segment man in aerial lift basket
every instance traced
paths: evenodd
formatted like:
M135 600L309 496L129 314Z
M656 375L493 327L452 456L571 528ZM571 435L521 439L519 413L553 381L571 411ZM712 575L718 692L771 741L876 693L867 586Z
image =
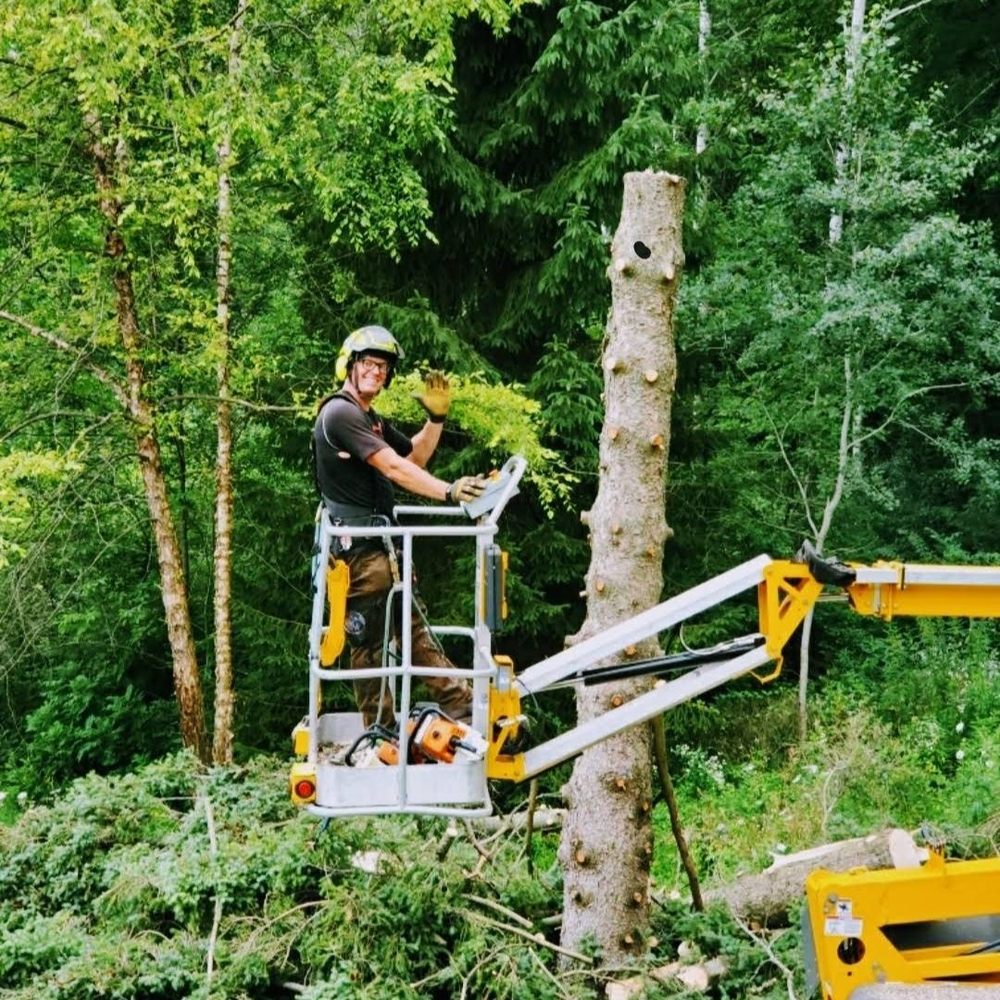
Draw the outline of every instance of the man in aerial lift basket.
M320 402L312 436L315 480L332 524L356 527L393 525L394 484L416 495L449 503L469 502L480 496L488 484L479 476L464 476L449 484L425 470L439 442L451 400L448 380L438 372L428 373L423 392L415 396L428 415L423 427L410 438L377 413L372 404L381 391L389 387L404 350L386 328L370 324L352 332L345 340L337 358L335 373L342 387ZM345 561L349 569L346 626L351 668L378 668L381 664L389 596L394 584L399 582L399 563L391 538L344 536L337 538L331 556ZM383 681L373 678L354 681L355 696L366 727L379 723L391 726L394 721L392 692ZM468 683L451 677L427 677L426 682L443 710L455 719L468 720L472 695ZM427 626L423 612L412 617L412 661L420 666L450 668L454 667ZM395 633L400 628L398 618L392 623Z

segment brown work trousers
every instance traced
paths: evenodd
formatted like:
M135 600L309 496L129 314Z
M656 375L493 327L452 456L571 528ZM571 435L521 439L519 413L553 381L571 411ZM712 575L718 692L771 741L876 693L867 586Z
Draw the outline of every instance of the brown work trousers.
M364 617L364 630L361 635L347 636L350 647L350 666L355 669L380 667L382 663L386 603L393 581L389 558L384 550L359 546L340 555L350 566L350 583L347 599L347 613L358 612ZM395 722L391 678L384 684L380 678L354 680L355 697L367 728L377 720L391 726ZM471 715L472 690L469 682L453 677L422 677L421 681L429 688L434 700L444 712L456 719L468 720ZM425 607L414 589L414 604L411 625L411 657L414 666L453 668L454 664L443 652L417 612L417 605L422 612ZM399 642L401 625L401 599L397 596L393 602L393 619L392 634Z

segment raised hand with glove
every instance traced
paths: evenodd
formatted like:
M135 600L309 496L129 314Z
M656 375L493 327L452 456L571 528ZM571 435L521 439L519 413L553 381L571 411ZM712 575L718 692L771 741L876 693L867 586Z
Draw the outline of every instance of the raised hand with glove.
M431 371L426 375L424 388L421 392L413 393L414 397L426 412L431 423L444 423L450 406L451 398L449 381L440 371Z
M446 501L452 503L470 502L482 495L488 484L487 480L480 476L465 476L459 478L449 485L446 492Z

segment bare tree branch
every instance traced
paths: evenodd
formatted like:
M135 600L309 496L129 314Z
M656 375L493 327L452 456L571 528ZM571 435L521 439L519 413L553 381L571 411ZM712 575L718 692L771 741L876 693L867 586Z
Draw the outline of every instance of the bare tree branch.
M883 16L882 20L884 24L888 24L897 18L929 4L934 0L916 0L916 2L912 3L905 7L894 10L889 12Z
M746 935L758 946L764 951L768 959L784 976L787 990L788 1000L797 1000L794 985L794 975L791 969L779 959L764 936L755 934L748 925L740 920L736 920L737 924Z
M76 419L91 419L93 414L83 411L70 411L56 410L32 415L21 422L0 437L0 445L19 433L24 429L32 424L51 419L63 418ZM103 423L105 418L98 423Z
M493 919L477 912L463 909L462 914L468 919L523 938L532 943L549 949L569 958L588 965L594 965L594 958L579 952L551 943L541 934L531 933L514 926Z
M298 413L302 411L302 406L284 406L255 403L248 400L232 397L226 397L226 402L234 406L238 406L255 412L278 413ZM220 402L221 397L209 394L176 394L162 397L158 400L159 405L174 402L201 401L216 403Z
M811 513L811 507L806 487L798 475L789 457L781 434L771 415L770 411L765 404L763 408L766 417L771 426L783 460L797 487L803 502L805 515L814 537L819 533Z
M82 351L58 335L37 326L21 317L0 309L0 318L25 330L33 336L46 342L58 349L74 356L87 371L110 389L123 407L127 409L129 404L128 397L122 385L103 369L86 359Z
M214 970L215 952L221 920L223 903L221 892L217 889L214 903L213 920L209 938L206 965L206 985L211 985ZM208 835L209 839L210 857L213 863L217 860L218 852L218 844L214 820L214 813L211 801L207 793L203 793L203 801Z
M904 402L913 397L934 391L969 387L972 383L966 382L953 383L925 386L907 392L899 398L886 418L880 425L851 442L850 447L853 449L868 439L881 433L895 418L896 414Z
M242 18L249 3L238 5L238 9L227 22L219 27L190 35L180 39L160 49L158 55L168 52L178 50L191 45L203 46L223 36L226 32L231 30Z

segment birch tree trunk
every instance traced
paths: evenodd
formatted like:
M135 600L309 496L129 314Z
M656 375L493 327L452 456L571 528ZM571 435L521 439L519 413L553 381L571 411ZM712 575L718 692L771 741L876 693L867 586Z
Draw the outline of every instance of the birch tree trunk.
M125 242L119 227L121 205L115 193L124 173L126 157L125 145L120 139L112 154L105 143L100 123L92 118L88 123L91 132L88 150L94 169L100 210L106 221L105 253L112 261L118 331L124 352L126 376L126 408L135 429L135 444L156 546L163 604L172 658L174 686L183 744L206 762L204 706L183 566L182 553L172 516L169 497L152 407L144 395L146 381L141 352L142 340L131 270L127 259Z
M580 631L567 642L578 642L652 606L661 599L663 546L669 534L665 518L665 483L676 360L672 327L674 302L684 258L680 239L685 181L668 173L626 173L622 215L612 246L612 300L603 359L605 420L601 436L599 489L592 510L582 517L591 529L592 558L587 577L587 617ZM563 945L574 950L589 936L599 944L603 962L612 963L644 949L649 913L649 869L652 856L650 726L642 725L589 749L578 759L564 791L568 809L559 852L564 874ZM651 681L642 678L581 689L577 699L578 721L585 722L651 688ZM649 657L659 652L655 638L628 648L606 662Z
M849 106L852 99L856 71L861 52L864 35L864 25L866 13L866 0L852 0L852 15L850 31L845 43L845 68L844 109L845 131L838 142L834 160L834 179L836 203L829 220L829 241L831 245L838 245L843 233L843 201L846 184L847 169L851 151L851 139L846 122L849 118L850 110Z
M702 93L703 101L707 102L709 87L708 60L708 48L711 31L711 15L708 0L699 0L699 22L698 43L699 61L702 78ZM696 135L696 155L701 155L707 149L708 137L708 123L704 119L699 123Z
M229 366L230 360L230 314L232 246L232 218L230 172L232 157L232 101L230 101L222 137L217 150L219 169L217 208L218 233L216 343L217 373L217 430L215 518L214 573L215 688L214 695L213 759L216 764L226 765L232 763L234 705L231 610L233 493L231 408ZM238 0L229 40L228 81L231 90L238 87L243 24L248 0Z
M816 526L809 509L808 498L803 490L803 499L806 505L806 514L813 531L813 541L817 553L822 554L832 523L833 517L843 497L851 454L849 431L854 421L855 411L853 404L852 371L849 356L844 359L845 377L845 393L838 449L838 466L833 489L825 504L821 524ZM800 640L800 661L798 691L798 719L800 744L805 742L808 726L807 690L810 673L810 649L814 607L807 614L804 620Z
M867 0L852 0L852 13L850 29L845 40L845 77L843 114L844 130L838 141L834 157L834 185L835 203L830 215L828 233L830 246L835 247L842 241L844 222L844 203L848 165L851 153L851 137L848 125L855 78L863 44ZM835 490L825 507L822 526L817 529L813 523L814 542L817 552L822 553L832 517L843 493L847 457L845 450L851 412L849 359L845 359L847 384L847 392ZM807 693L810 668L810 648L813 614L811 609L804 620L800 640L800 663L798 693L798 723L800 744L806 738L808 726ZM860 420L860 413L856 412L853 419Z

